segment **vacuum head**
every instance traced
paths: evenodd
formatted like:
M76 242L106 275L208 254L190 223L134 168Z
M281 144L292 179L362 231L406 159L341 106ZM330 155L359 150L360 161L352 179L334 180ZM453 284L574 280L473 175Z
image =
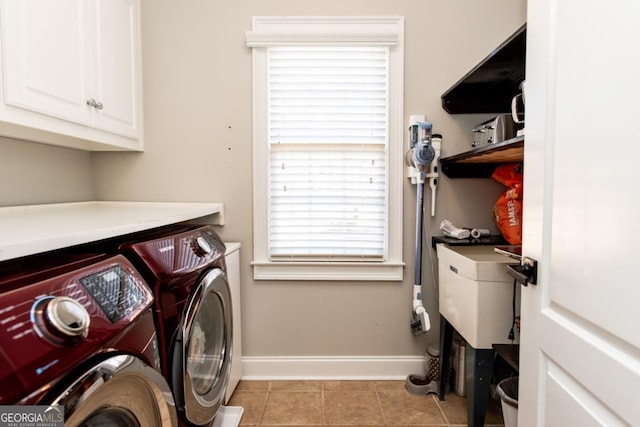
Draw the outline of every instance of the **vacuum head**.
M423 324L421 319L414 312L412 316L412 319L410 324L412 333L414 336L418 336L426 333L426 331L423 327Z

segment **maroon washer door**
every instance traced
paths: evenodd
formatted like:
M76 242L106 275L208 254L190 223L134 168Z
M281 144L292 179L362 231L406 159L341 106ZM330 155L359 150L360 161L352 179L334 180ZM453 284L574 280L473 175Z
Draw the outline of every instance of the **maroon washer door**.
M229 287L224 272L220 269L212 269L200 280L186 308L180 330L173 346L172 374L173 388L177 405L181 413L189 422L199 425L207 424L212 421L224 400L230 372L233 345L232 340L233 332L231 298Z

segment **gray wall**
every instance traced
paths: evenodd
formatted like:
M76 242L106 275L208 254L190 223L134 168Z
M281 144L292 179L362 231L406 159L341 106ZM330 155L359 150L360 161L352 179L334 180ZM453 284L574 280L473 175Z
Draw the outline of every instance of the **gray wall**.
M0 137L0 206L6 206L80 201L93 199L91 163L91 153L82 151Z
M2 204L14 204L72 200L78 198L110 200L217 201L225 202L227 224L217 229L224 239L242 242L241 256L243 328L243 352L250 356L332 356L421 355L427 343L438 340L437 304L428 256L425 260L423 284L434 324L432 333L415 338L410 331L415 212L415 188L407 182L404 188L404 239L405 281L388 283L256 282L252 281L252 196L251 53L245 44L245 31L250 29L252 15L405 15L405 116L425 113L437 132L443 134L443 156L469 150L470 128L488 117L480 115L449 115L441 109L439 96L526 20L526 0L445 1L427 0L312 0L293 2L289 0L239 0L234 2L142 0L145 131L145 153L87 153L23 143L13 144L9 158L4 156L5 141L1 141L0 178L16 176L19 162L29 168L44 168L46 175L61 175L54 180L17 180L16 188L2 189ZM485 179L440 180L436 219L426 222L431 232L437 234L440 221L446 217L458 225L493 228L490 212L502 186ZM77 168L74 177L65 176Z

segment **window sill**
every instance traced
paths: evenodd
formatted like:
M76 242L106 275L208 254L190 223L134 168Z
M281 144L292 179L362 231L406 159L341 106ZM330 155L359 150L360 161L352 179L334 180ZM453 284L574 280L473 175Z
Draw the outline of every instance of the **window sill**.
M392 262L342 262L338 263L324 262L265 262L255 261L251 263L254 269L254 280L285 280L308 281L403 281L403 276L404 263Z

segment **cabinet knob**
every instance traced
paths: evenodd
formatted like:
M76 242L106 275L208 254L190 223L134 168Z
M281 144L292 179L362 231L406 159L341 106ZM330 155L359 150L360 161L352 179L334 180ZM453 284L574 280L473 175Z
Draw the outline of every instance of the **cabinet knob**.
M102 103L92 98L86 101L86 104L97 109L102 110L104 106L103 105Z

